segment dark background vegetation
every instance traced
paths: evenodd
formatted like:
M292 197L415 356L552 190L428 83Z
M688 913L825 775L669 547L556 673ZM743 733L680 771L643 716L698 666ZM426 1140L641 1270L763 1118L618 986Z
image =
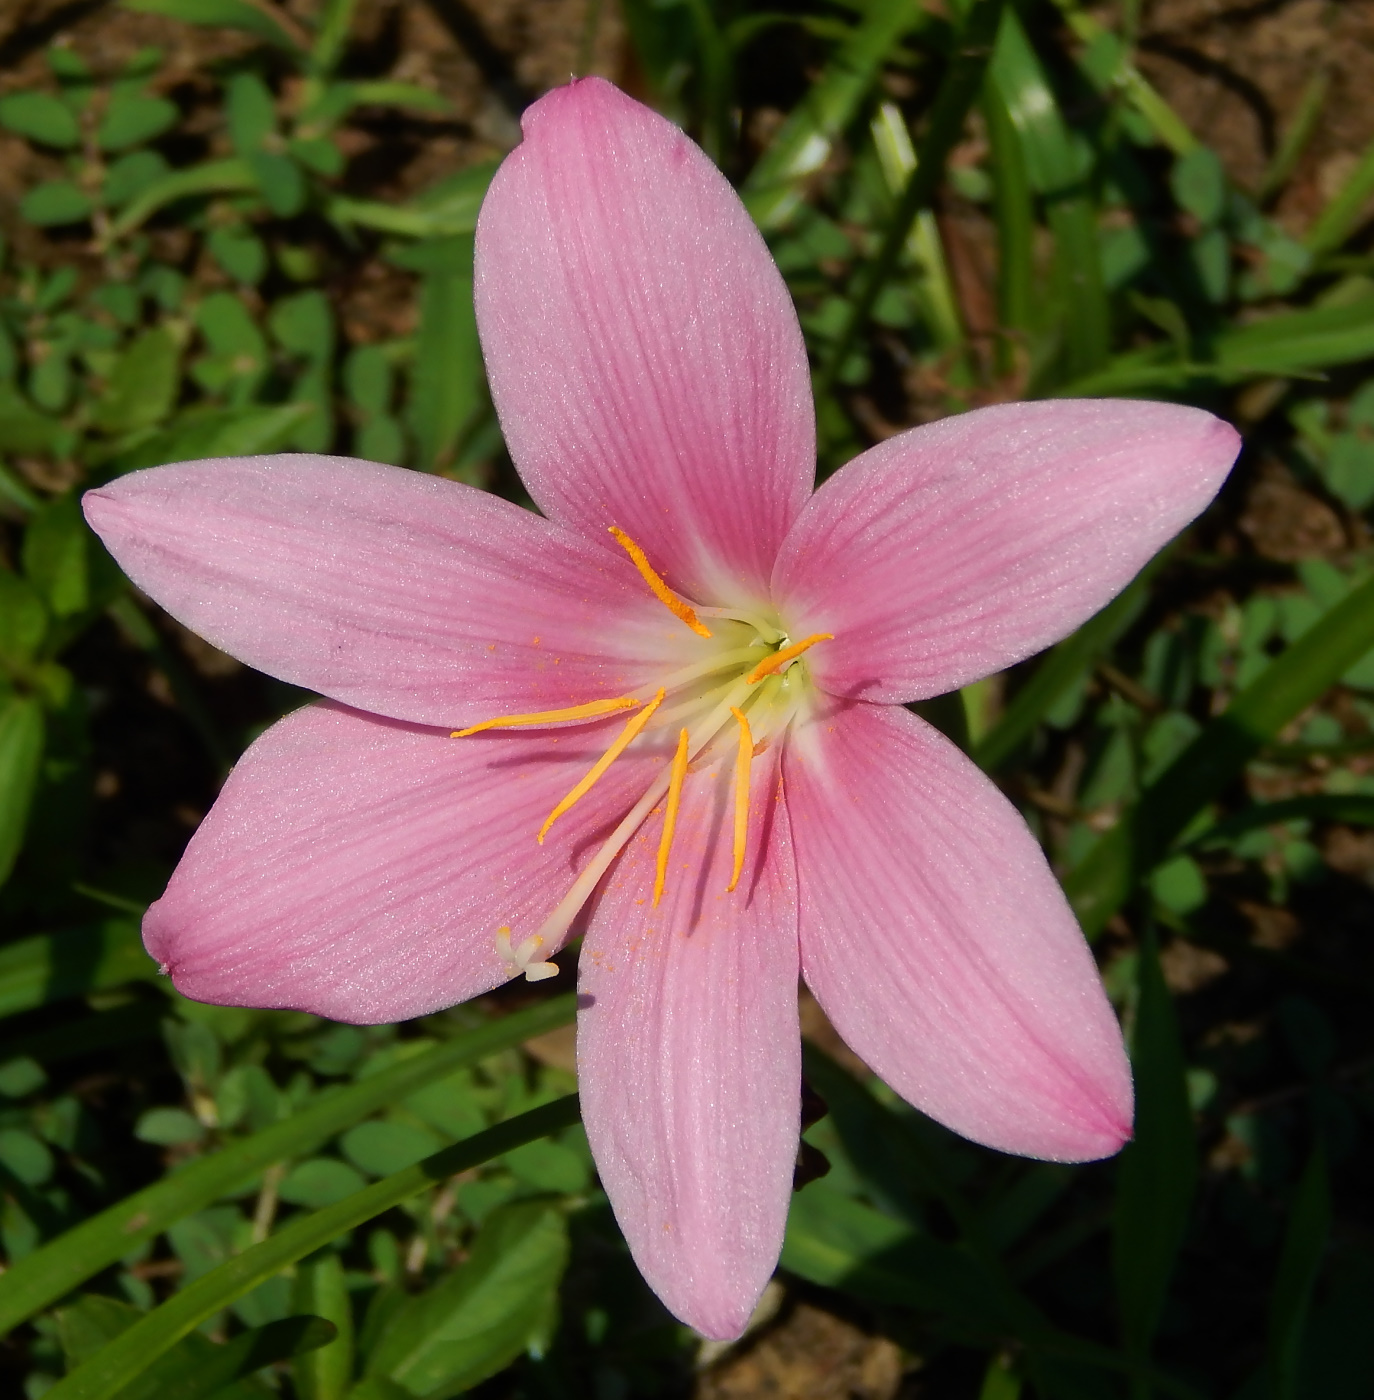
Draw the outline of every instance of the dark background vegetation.
M1374 1395L1370 1112L1374 1110L1374 546L1374 253L1374 4L1364 0L1020 0L1006 4L992 64L973 30L999 20L989 0L825 0L771 7L760 0L134 0L7 0L0 14L0 1236L0 1395L441 1397L475 1385L488 1397L1197 1397L1358 1400ZM575 1086L568 1014L521 985L420 1023L356 1030L306 1016L201 1007L175 996L139 949L136 928L243 745L303 697L217 653L130 591L79 521L80 490L119 472L170 460L290 448L355 453L521 496L486 397L471 312L471 230L483 189L529 102L573 73L600 72L683 123L741 187L794 291L816 367L823 472L903 428L986 403L1062 393L1145 395L1202 404L1240 425L1248 448L1216 506L1108 611L1047 656L927 708L1020 804L1075 900L1131 1039L1142 1108L1137 1141L1118 1162L1070 1169L1003 1158L952 1139L876 1084L807 1001L809 1128L783 1267L748 1338L732 1349L698 1344L637 1281L575 1126L435 1180L215 1310L128 1390L77 1369L116 1337L261 1242L487 1125L553 1102ZM444 1057L443 1066L309 1134L329 1092ZM267 1133L280 1150L218 1185L168 1194ZM149 1207L101 1215L150 1185Z

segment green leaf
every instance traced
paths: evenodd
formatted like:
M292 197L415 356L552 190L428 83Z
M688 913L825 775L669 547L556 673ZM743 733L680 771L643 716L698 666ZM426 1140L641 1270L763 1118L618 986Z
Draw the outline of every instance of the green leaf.
M497 1372L546 1335L557 1303L557 1291L568 1257L567 1231L561 1211L545 1203L523 1203L497 1209L480 1231L466 1261L431 1290L406 1302L393 1316L368 1359L367 1372L393 1380L412 1395L439 1400L468 1389Z
M270 210L280 218L292 218L304 208L307 194L307 187L299 166L286 155L270 152L258 151L248 155L247 160L253 172L259 189Z
M28 455L45 455L55 451L62 439L64 430L59 422L34 408L11 383L0 382L0 451Z
M1311 1154L1293 1200L1269 1308L1268 1357L1269 1394L1272 1400L1296 1400L1303 1341L1312 1294L1320 1271L1332 1223L1332 1207L1325 1150L1319 1142Z
M266 246L256 235L241 227L216 227L207 237L207 249L227 274L245 285L257 285L266 273L268 262Z
M1199 145L1175 161L1170 176L1171 189L1178 204L1206 226L1213 226L1219 219L1224 209L1227 191L1226 175L1220 159L1210 147Z
M997 1290L970 1254L930 1237L839 1192L822 1180L812 1182L793 1196L781 1262L783 1267L809 1281L847 1293L866 1302L912 1308L949 1317L979 1333L994 1336L1008 1329L1009 1319L996 1305Z
M1216 798L1261 748L1374 647L1374 579L1350 592L1279 656L1213 720L1096 845L1064 884L1087 936L1094 937L1142 880L1166 854L1170 845L1200 810Z
M231 141L238 155L246 158L263 149L265 142L276 133L277 121L273 95L262 79L252 72L238 72L229 82L226 93L226 120Z
M388 412L392 396L392 370L386 352L378 345L365 345L354 348L346 358L343 368L343 383L350 402L370 416Z
M136 1193L81 1224L0 1275L0 1334L31 1316L123 1256L137 1244L242 1185L271 1163L307 1154L363 1118L466 1065L573 1020L575 999L568 994L498 1020L429 1051L398 1063L354 1085L324 1094L286 1120L182 1168L178 1173ZM42 979L54 968L53 948L43 948L47 960L39 960L30 949L28 963L20 963L14 953L26 945L16 944L0 950L0 1012L41 1004ZM153 967L137 942L137 928L128 929L146 967ZM65 961L60 964L64 976L75 981L77 969ZM335 1237L326 1233L317 1245L304 1246L297 1259ZM88 974L85 980L90 985L111 985L111 981L97 982Z
M0 700L0 884L7 880L22 847L41 766L44 748L44 717L39 701L32 696L11 695ZM4 965L5 949L0 952L0 970ZM0 996L3 996L3 975L0 971Z
M345 1199L365 1186L364 1178L346 1163L330 1158L316 1158L296 1165L282 1183L279 1192L282 1199L290 1203L317 1209L331 1205Z
M54 95L37 92L18 92L0 98L0 126L37 142L60 149L71 149L80 145L81 133L78 119L70 106Z
M786 226L803 202L806 181L828 161L834 142L854 120L895 47L908 32L929 23L929 14L920 7L900 0L868 0L861 21L791 113L752 170L741 191L747 208L759 227L768 233Z
M1182 1052L1171 996L1161 974L1154 935L1146 935L1138 960L1139 1004L1131 1051L1136 1087L1136 1134L1118 1159L1113 1238L1113 1264L1123 1338L1128 1353L1138 1364L1146 1362L1187 1226L1197 1175L1197 1155Z
M141 1114L134 1128L134 1135L138 1140L161 1146L169 1146L200 1141L205 1135L205 1127L194 1116L182 1109L167 1107L151 1109Z
M177 343L163 326L147 329L134 339L121 356L107 381L104 393L93 408L92 423L106 433L121 434L155 426L166 418L175 404L180 388L179 353Z
M270 1237L189 1284L46 1393L50 1400L112 1400L124 1386L196 1327L291 1264L433 1184L504 1154L522 1143L562 1129L577 1121L577 1096L571 1095L516 1117L371 1186L324 1210L292 1220ZM0 1322L3 1326L5 1292L22 1269L80 1233L82 1226L0 1275ZM136 1235L130 1231L124 1238L121 1254L130 1248ZM162 1185L171 1185L196 1169L192 1166Z
M411 1165L442 1147L442 1141L426 1130L406 1124L373 1120L356 1126L341 1138L340 1147L344 1155L358 1170L371 1177L385 1176Z
M343 1400L352 1380L354 1360L354 1334L351 1302L340 1257L334 1252L323 1252L302 1261L297 1269L291 1305L295 1311L324 1318L336 1328L334 1341L297 1358L291 1370L299 1400Z
M157 976L157 967L144 951L137 925L124 920L110 920L99 924L69 929L61 933L26 938L0 948L0 1019L71 997L123 985L134 980L149 980Z
M47 636L49 623L47 610L40 595L30 582L4 568L0 568L0 667L17 674L26 673Z
M0 1130L0 1168L27 1186L43 1185L52 1175L54 1164L51 1152L40 1140L22 1129L6 1128Z
M75 616L87 610L91 603L90 550L93 539L82 515L77 492L71 491L48 502L33 518L26 533L23 546L24 573L38 590L52 614L59 618Z
M170 174L170 167L158 151L143 150L132 152L119 158L107 168L103 189L103 201L112 208L121 208Z
M379 415L370 419L356 431L354 439L354 455L365 460L400 465L404 463L406 452L406 438L400 423L388 415Z
M161 15L199 25L228 27L245 31L278 47L297 53L297 47L284 29L263 10L241 0L122 0L124 7L137 12Z
M237 409L208 410L183 414L165 429L118 457L117 470L124 472L148 466L213 457L263 454L279 450L287 444L312 410L305 403Z
M505 1160L513 1173L522 1181L537 1190L564 1193L575 1193L586 1189L590 1180L590 1174L586 1160L566 1144L550 1140L542 1140L525 1145L509 1154Z
M207 195L251 192L258 190L258 180L251 165L242 158L234 157L204 163L170 173L143 188L112 223L108 237L111 242L124 238L160 209L180 199Z
M311 289L280 299L273 306L268 321L271 332L283 348L316 363L326 362L332 357L335 339L334 319L328 300L322 292Z
M219 1346L197 1332L187 1336L120 1392L120 1400L241 1400L272 1394L259 1387L237 1385L268 1365L329 1346L336 1332L333 1324L317 1316L294 1316L240 1334L227 1344ZM146 1316L139 1309L104 1295L88 1294L57 1313L58 1333L70 1370L95 1358L101 1350Z
M76 223L88 217L94 206L89 196L70 181L58 180L38 184L20 200L20 214L30 223L39 227L50 227Z
M420 290L420 318L407 419L417 442L420 468L430 471L441 470L453 461L460 439L483 407L485 385L473 304L473 285L469 261L466 271L456 271L437 267L425 277ZM465 258L470 258L471 240L452 240L452 247L465 249Z
M176 124L180 117L179 108L167 99L116 90L112 95L104 116L97 131L97 142L103 151L122 151L153 139Z

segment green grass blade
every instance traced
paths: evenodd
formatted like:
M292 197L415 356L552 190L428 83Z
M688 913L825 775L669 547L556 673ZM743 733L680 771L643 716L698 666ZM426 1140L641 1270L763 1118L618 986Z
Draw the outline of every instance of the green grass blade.
M769 233L785 226L802 202L805 179L822 167L829 156L834 140L853 122L892 49L907 32L929 20L928 12L908 0L870 0L862 20L796 109L789 116L744 183L742 196L758 227Z
M1332 252L1339 248L1360 223L1367 204L1374 192L1374 143L1370 143L1343 186L1310 227L1303 241L1309 250L1316 255Z
M95 924L23 939L0 949L0 1019L74 996L157 977L157 964L144 952L137 924L125 919L111 919Z
M974 748L972 757L989 772L1005 764L1032 734L1046 712L1072 683L1125 632L1147 603L1149 580L1164 558L1158 555L1116 599L1048 653L1028 682L1016 694L998 721Z
M1374 646L1374 579L1370 579L1341 600L1281 655L1217 717L1156 781L1115 827L1107 833L1066 881L1065 888L1088 937L1094 937L1130 895L1196 813L1219 796L1243 770L1246 763L1292 719L1314 702Z
M1312 1293L1318 1276L1331 1226L1332 1207L1325 1151L1319 1142L1310 1157L1295 1194L1270 1303L1268 1351L1269 1393L1271 1400L1293 1400L1298 1393L1298 1376L1303 1336Z
M1056 288L1063 302L1062 315L1069 373L1076 377L1098 370L1108 359L1111 338L1108 305L1102 282L1095 209L1084 193L1084 164L1043 68L1015 12L1006 11L989 72L1021 144L1031 187L1045 200L1046 216L1055 237Z
M137 1244L156 1235L173 1222L207 1206L272 1163L308 1153L345 1128L457 1068L571 1022L575 1013L575 996L568 994L497 1020L348 1087L326 1094L288 1119L190 1165L82 1223L17 1263L0 1277L0 1335L39 1312L84 1281L118 1260Z
M1023 338L1031 328L1034 279L1034 213L1031 188L1020 142L996 83L984 83L983 109L992 153L993 203L998 239L998 283L999 327ZM1014 345L1005 339L999 349L1002 372L1013 370L1016 360Z
M1139 1007L1131 1050L1136 1087L1135 1139L1124 1149L1118 1161L1113 1240L1113 1263L1123 1339L1127 1353L1137 1365L1145 1366L1187 1226L1197 1177L1197 1155L1185 1077L1185 1064L1171 997L1160 970L1157 945L1152 934L1143 941L1139 959Z
M965 121L981 86L1006 0L973 0L949 67L936 98L917 157L917 165L889 221L878 254L861 269L848 309L848 317L819 376L818 393L825 394L832 388L878 296L892 274L917 215L928 206L943 175L946 158L963 131Z
M1217 846L1253 830L1297 820L1341 822L1352 825L1374 826L1374 797L1357 794L1318 794L1311 796L1258 804L1218 823L1189 843L1189 848Z
M152 184L128 204L110 226L106 242L112 242L128 235L161 208L179 199L203 195L255 192L258 188L257 177L247 161L238 156L204 163L166 175Z
M182 1290L49 1390L52 1400L109 1400L152 1362L200 1324L283 1269L432 1184L479 1165L524 1144L576 1124L579 1118L577 1095L569 1095L478 1134L379 1181L336 1204L293 1220L270 1238L225 1262Z

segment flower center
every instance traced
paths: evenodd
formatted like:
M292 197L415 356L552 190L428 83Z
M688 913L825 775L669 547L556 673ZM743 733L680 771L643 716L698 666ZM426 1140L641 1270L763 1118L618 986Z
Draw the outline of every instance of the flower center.
M575 880L571 888L540 927L513 947L510 927L497 931L497 950L513 974L539 981L557 972L552 962L534 960L543 947L555 950L606 870L643 822L662 805L663 816L652 901L655 907L662 899L687 771L731 757L733 798L733 865L727 892L736 891L747 854L752 761L782 736L809 703L811 688L802 655L831 634L816 634L793 642L777 619L755 610L693 606L673 592L651 566L641 547L615 526L609 530L628 555L656 598L707 645L696 659L637 692L556 710L493 717L452 734L457 739L488 729L591 721L619 711L632 711L616 739L551 812L535 837L541 845L552 826L593 788L620 756L633 747L672 745L672 756ZM708 630L703 616L716 625Z

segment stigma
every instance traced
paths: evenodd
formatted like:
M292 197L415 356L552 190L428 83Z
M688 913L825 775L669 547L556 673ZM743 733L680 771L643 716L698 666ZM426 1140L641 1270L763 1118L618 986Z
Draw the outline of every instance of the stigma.
M813 633L794 642L781 620L756 607L708 607L689 601L673 590L634 540L613 524L609 529L656 600L686 629L680 659L685 663L657 677L651 686L620 696L592 699L562 708L488 717L453 731L454 738L518 727L550 727L601 721L620 712L628 716L603 754L555 805L533 838L541 847L553 826L593 789L621 756L630 751L658 759L656 774L540 925L517 943L508 925L497 930L494 950L510 975L538 981L557 975L557 965L541 958L541 950L557 951L579 912L623 848L644 824L660 816L651 905L657 908L667 888L687 773L718 769L732 808L730 881L721 893L737 897L750 849L749 824L753 761L809 711L812 690L804 654L833 635Z

